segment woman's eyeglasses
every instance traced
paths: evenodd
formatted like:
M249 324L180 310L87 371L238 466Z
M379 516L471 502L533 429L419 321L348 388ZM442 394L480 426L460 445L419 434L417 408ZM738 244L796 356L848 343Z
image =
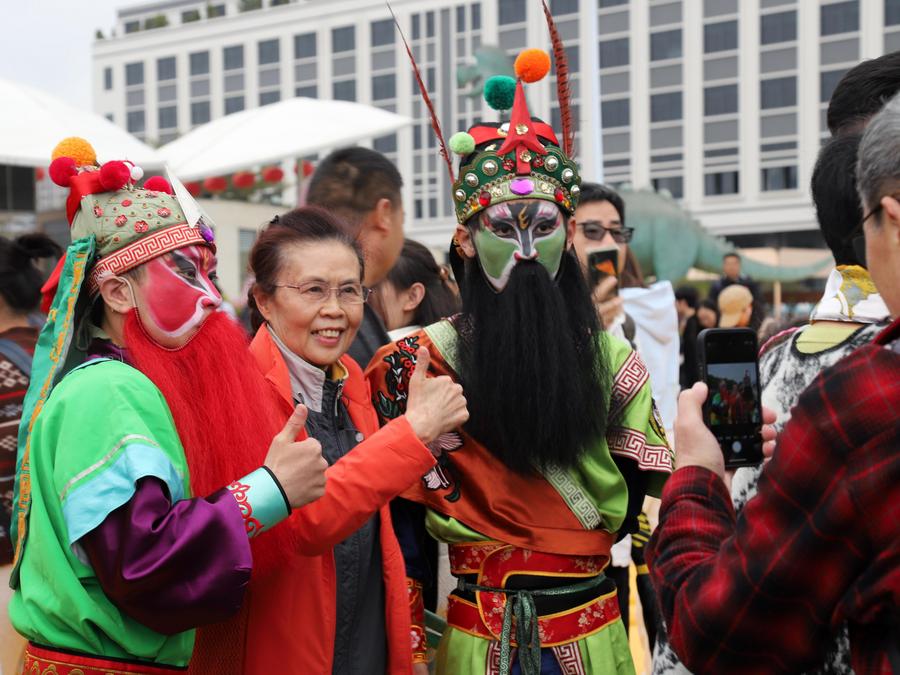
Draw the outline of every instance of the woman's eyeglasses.
M357 305L365 303L373 292L373 289L365 287L360 284L346 284L334 287L330 287L320 282L313 281L298 285L286 284L277 284L277 288L290 288L296 290L304 301L310 304L325 304L333 293L340 305Z
M585 237L590 240L597 241L601 241L608 232L616 243L627 243L631 241L634 230L634 228L624 227L606 227L599 221L584 221L576 223L579 227L581 227Z

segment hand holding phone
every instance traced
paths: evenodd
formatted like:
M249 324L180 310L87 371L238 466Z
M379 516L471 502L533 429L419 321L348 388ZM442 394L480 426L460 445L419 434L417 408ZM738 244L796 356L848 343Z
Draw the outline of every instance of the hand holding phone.
M709 392L703 407L703 420L718 441L723 455L726 469L756 465L762 462L762 415L757 356L758 352L755 332L749 329L714 329L703 330L698 336L698 356L701 380L707 384Z
M595 249L588 252L587 258L588 272L591 288L595 288L603 279L611 276L618 277L618 264L620 252L618 246L613 245L612 247Z

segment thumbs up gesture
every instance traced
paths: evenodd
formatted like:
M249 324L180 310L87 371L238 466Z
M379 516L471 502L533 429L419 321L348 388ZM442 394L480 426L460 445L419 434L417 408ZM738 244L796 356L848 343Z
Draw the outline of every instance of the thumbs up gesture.
M442 434L450 431L464 424L469 416L462 387L446 375L430 378L426 376L430 361L430 352L424 347L420 347L417 353L416 367L409 381L409 394L406 415L407 420L417 436L423 443L428 444Z
M298 508L322 496L325 492L327 461L323 458L320 443L311 438L298 442L294 440L305 425L308 413L306 406L298 404L283 428L272 440L264 464L274 473L293 508Z

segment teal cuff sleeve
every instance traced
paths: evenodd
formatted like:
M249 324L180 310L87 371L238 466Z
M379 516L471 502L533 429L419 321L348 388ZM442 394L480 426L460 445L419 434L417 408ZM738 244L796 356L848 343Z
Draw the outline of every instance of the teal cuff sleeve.
M282 488L272 473L265 467L261 467L246 476L230 484L228 488L237 502L244 520L246 531L249 538L253 538L270 529L289 516L290 512Z

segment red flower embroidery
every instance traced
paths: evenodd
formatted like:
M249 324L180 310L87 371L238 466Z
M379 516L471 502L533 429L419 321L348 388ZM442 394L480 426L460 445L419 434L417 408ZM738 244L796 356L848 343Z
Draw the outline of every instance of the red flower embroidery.
M96 218L97 217L101 217L103 214L103 210L99 205L95 205L93 208L93 212Z
M159 217L165 218L169 217L171 214L171 210L165 207L160 207L162 208L158 208L156 212Z
M116 226L120 227L124 226L127 222L127 217L123 214L121 214L116 217L114 221L116 225Z
M144 220L140 220L135 223L134 228L135 232L139 233L143 233L148 231L149 227L148 223Z
M121 204L123 207L127 207L131 205L132 203L133 202L129 199L124 199L121 203Z

